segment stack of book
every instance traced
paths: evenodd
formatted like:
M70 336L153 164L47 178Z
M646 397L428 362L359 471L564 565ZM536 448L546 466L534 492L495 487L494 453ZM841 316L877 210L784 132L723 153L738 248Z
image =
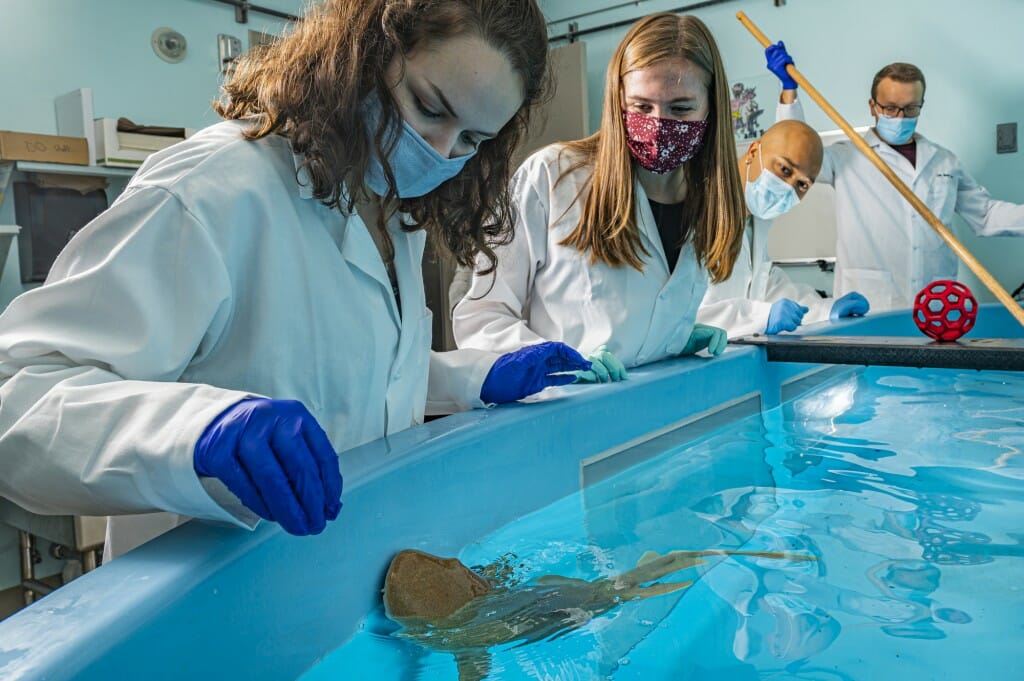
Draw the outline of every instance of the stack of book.
M119 119L104 118L95 120L96 163L107 166L135 168L140 166L149 155L183 140L193 134L195 130L188 128L169 128L138 126L124 118Z

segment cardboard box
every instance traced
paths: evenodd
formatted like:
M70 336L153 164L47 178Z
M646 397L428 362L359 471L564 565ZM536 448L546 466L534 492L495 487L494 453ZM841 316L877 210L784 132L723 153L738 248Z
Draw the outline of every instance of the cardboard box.
M0 161L26 161L85 165L89 165L89 152L88 143L85 138L59 136L7 131L0 131Z

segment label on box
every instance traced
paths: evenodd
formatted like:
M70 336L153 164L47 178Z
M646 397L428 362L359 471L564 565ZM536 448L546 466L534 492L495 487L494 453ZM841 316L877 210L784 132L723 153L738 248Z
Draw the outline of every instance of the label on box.
M88 144L86 138L69 137L5 131L0 131L0 160L15 160L85 165L89 164Z

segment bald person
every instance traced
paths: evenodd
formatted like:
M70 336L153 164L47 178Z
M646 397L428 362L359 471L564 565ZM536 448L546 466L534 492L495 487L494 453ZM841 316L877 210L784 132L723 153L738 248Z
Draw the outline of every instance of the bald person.
M768 252L768 234L774 220L795 207L813 185L822 165L823 147L819 135L802 121L783 120L770 127L760 139L753 142L739 160L740 173L745 179L745 197L748 213L745 235L740 255L728 280L709 286L697 315L697 322L726 329L730 338L758 333L773 334L795 330L802 324L867 314L869 307L867 299L859 293L851 292L838 299L822 298L812 286L792 282L783 270L772 265Z

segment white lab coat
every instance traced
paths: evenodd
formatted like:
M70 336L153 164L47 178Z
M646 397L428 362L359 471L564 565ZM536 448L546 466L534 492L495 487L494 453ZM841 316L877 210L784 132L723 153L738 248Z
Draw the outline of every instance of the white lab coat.
M837 244L834 295L839 296L857 290L869 300L873 311L912 307L914 294L936 278L957 278L958 258L930 226L851 142L843 140L825 148L824 161L816 182L833 185L836 191ZM917 133L916 167L871 131L865 133L865 140L944 224L950 226L955 211L981 236L1024 234L1024 206L996 200L967 173L953 153ZM803 120L802 106L798 100L792 104L779 104L776 118Z
M470 291L455 307L453 318L454 337L459 347L506 352L547 340L562 341L586 355L603 344L629 368L680 354L692 331L696 312L707 285L707 272L696 259L692 243L685 244L672 277L645 191L636 181L636 215L643 245L649 253L643 273L629 266L614 268L602 263L590 264L589 255L559 243L577 226L583 202L574 200L591 176L591 168L580 168L554 184L571 163L559 144L538 151L525 161L513 178L514 201L518 216L512 243L497 249L498 263L496 275L474 276Z
M166 514L123 516L158 511L252 527L256 519L217 479L198 477L193 468L193 447L206 426L224 409L250 394L302 401L316 417L344 461L344 450L421 422L430 392L431 406L442 411L481 405L479 389L496 355L476 352L430 353L431 315L425 305L420 265L425 236L390 225L401 304L401 317L376 246L361 219L329 208L312 198L308 175L296 180L301 161L284 137L272 136L251 143L240 138L240 122L221 122L150 158L111 208L78 233L59 256L45 284L14 299L0 320L0 494L35 513L112 515L108 544L114 556L178 523Z
M773 222L748 216L740 255L728 280L717 284L710 284L697 313L698 322L726 329L730 338L765 332L772 303L785 297L809 308L801 323L808 324L827 320L833 303L832 298L822 298L811 285L794 283L782 269L773 265L768 253L768 235Z

